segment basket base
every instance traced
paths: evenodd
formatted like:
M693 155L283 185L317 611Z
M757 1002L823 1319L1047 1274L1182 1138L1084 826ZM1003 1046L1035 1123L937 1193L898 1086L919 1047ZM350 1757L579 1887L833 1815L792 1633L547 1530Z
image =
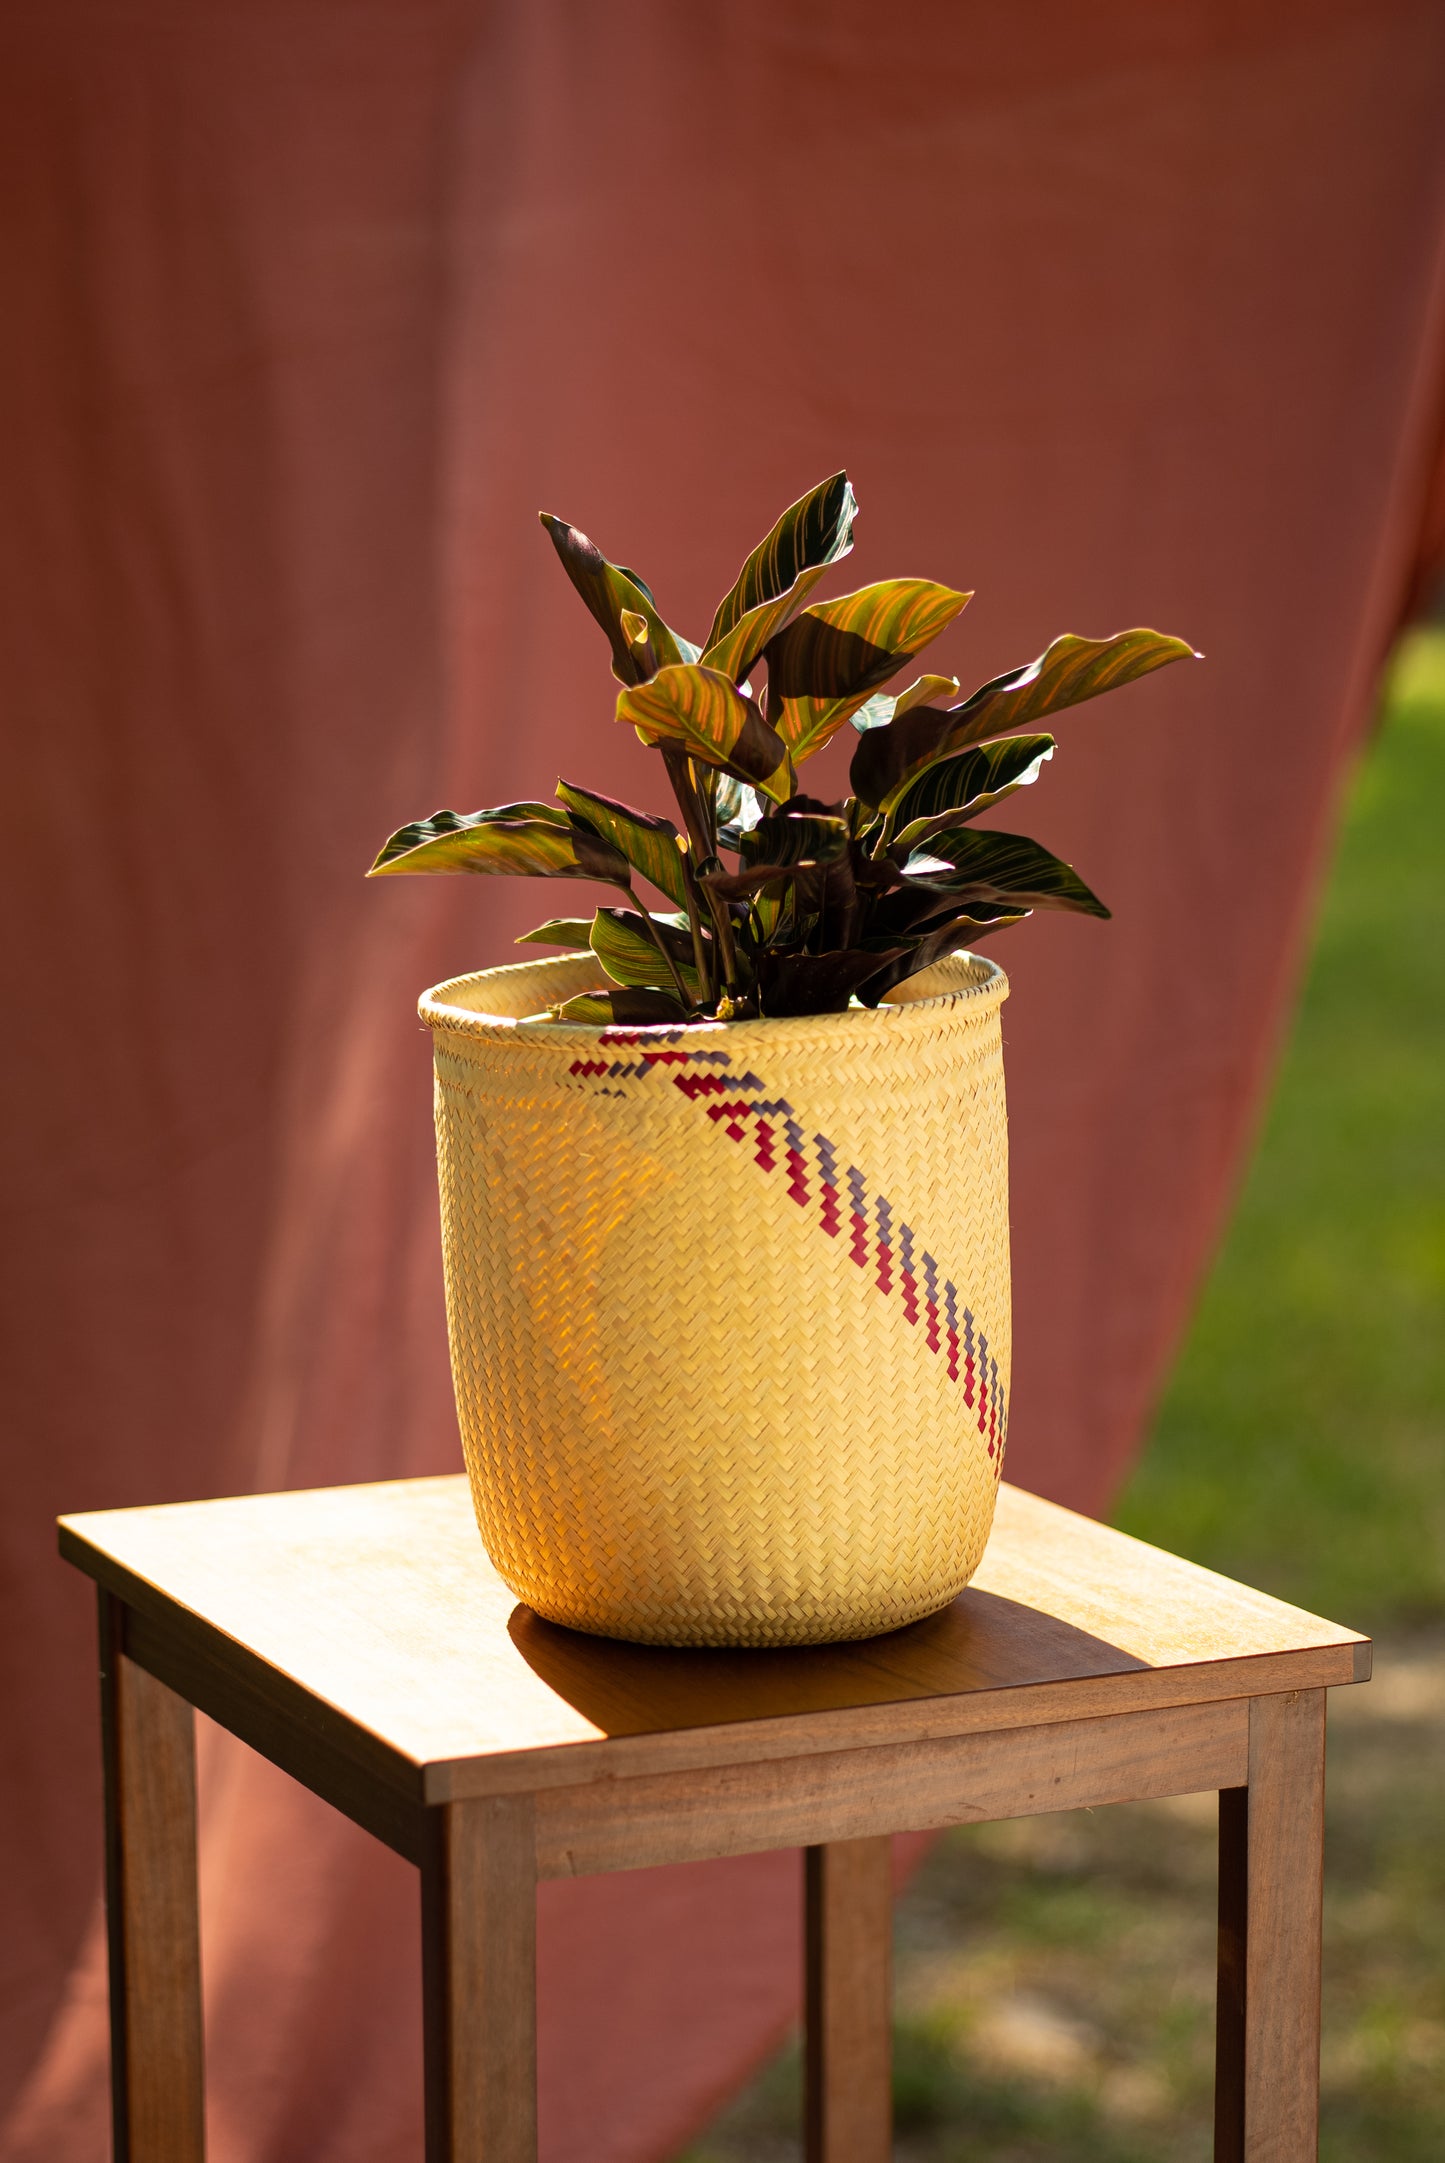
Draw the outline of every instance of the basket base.
M856 1605L801 1602L733 1610L720 1607L656 1606L611 1614L539 1598L512 1583L519 1600L544 1621L587 1635L629 1643L677 1648L770 1649L851 1642L889 1634L943 1610L966 1587L977 1563L956 1581L907 1599L874 1600Z

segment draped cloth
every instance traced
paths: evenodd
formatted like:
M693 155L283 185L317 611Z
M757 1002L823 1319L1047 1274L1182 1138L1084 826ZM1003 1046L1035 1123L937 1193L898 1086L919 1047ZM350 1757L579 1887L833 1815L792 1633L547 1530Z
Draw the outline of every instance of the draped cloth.
M710 5L564 0L53 0L0 21L0 197L5 211L0 537L11 799L4 858L10 1095L3 1133L8 1480L4 1553L0 2149L7 2163L85 2163L104 2152L105 2062L92 1608L52 1553L55 1512L455 1468L419 988L507 954L553 898L516 882L361 883L384 834L431 809L550 794L559 773L661 809L657 766L613 721L605 651L534 522L556 509L649 579L668 618L691 635L780 507L845 463L863 506L845 585L916 573L979 591L928 663L978 683L1056 635L1145 623L1187 635L1209 656L1061 719L1061 749L1019 823L1079 866L1116 920L1036 919L1005 939L1017 1312L1010 1476L1081 1508L1100 1509L1128 1466L1228 1203L1281 1033L1339 797L1386 646L1445 537L1438 453L1445 372L1445 15L1432 0L1275 0L1256 8L1051 0L729 0ZM419 1951L412 1872L237 1745L204 1729L200 1756L212 2145L217 2163L397 2163L420 2152ZM541 1889L541 2135L547 2163L643 2163L672 2154L790 2019L798 1989L797 1858L772 1856Z

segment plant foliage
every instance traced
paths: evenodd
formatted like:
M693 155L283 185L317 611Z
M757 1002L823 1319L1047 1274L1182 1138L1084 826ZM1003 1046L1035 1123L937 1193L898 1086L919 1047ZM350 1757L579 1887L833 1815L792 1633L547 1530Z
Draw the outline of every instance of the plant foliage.
M446 810L397 831L379 852L371 875L419 872L520 873L606 882L626 898L587 917L549 919L526 940L592 952L612 989L568 1000L559 1019L644 1025L704 1017L791 1016L876 1004L907 977L1044 907L1106 917L1110 913L1069 865L1030 839L971 822L1036 779L1056 744L1037 722L1194 653L1185 640L1138 628L1098 641L1063 635L1028 665L991 680L960 702L956 677L924 673L897 694L881 688L957 617L972 596L921 578L886 580L826 601L808 599L827 570L850 551L857 504L846 474L836 473L793 504L746 559L700 647L669 628L639 574L608 562L584 533L549 513L541 520L570 579L608 639L617 682L616 717L663 757L681 825L561 781L556 804L520 803L462 816ZM858 733L847 798L827 803L799 792L797 769L849 722ZM637 880L665 898L663 911L638 898Z

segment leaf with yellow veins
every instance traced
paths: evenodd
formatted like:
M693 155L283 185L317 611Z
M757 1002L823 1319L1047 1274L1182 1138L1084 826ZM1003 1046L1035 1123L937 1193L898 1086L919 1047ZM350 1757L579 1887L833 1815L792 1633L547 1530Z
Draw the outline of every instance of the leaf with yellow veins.
M771 639L763 653L768 667L767 718L798 762L819 751L864 704L870 694L953 621L972 597L929 580L901 579L881 582L830 602L810 606Z
M794 779L786 745L768 725L755 701L743 695L725 674L696 662L662 668L651 680L619 694L616 712L617 721L633 726L646 744L674 743L684 748L690 757L750 783L780 804L792 796Z

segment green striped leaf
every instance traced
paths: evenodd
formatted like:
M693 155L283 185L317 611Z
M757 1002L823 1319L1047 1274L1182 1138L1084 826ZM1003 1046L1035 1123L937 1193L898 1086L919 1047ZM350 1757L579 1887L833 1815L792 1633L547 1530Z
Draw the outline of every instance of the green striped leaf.
M809 607L770 639L763 652L768 666L767 717L797 762L820 750L878 686L955 619L971 596L923 579L887 580L835 600Z
M556 791L563 804L625 856L630 865L682 909L687 904L678 830L669 819L649 815L562 780Z
M861 734L871 729L887 725L900 715L921 704L932 704L954 695L960 686L958 677L924 674L897 696L886 692L873 693L851 718L853 728Z
M959 686L959 679L955 676L924 674L918 678L899 695L895 702L894 716L901 715L920 705L933 703L941 698L954 696Z
M608 562L587 535L561 518L544 512L538 514L574 587L607 636L612 649L614 677L627 686L647 681L659 668L692 657L696 650L678 638L661 619L649 589L634 573Z
M822 577L825 565L801 574L787 593L753 610L725 637L704 649L701 657L706 664L717 668L739 684L745 679L769 640L803 602Z
M755 701L742 695L727 675L698 663L663 667L651 681L620 693L616 711L617 721L632 725L645 743L673 742L685 749L690 757L751 783L777 802L785 802L792 795L794 778L786 746L765 721Z
M686 1012L673 996L655 990L641 989L620 989L615 991L578 994L557 1008L558 1021L603 1026L643 1027L675 1025L687 1021Z
M448 833L465 831L479 825L501 821L513 822L531 820L560 827L567 823L566 814L554 802L526 801L479 811L470 815L461 815L448 810L438 810L427 820L412 822L395 832L384 845L371 868L371 873L377 872L421 844Z
M627 859L600 836L553 805L528 803L501 807L467 816L444 810L401 829L388 840L367 875L426 873L512 874L584 877L614 882L627 877Z
M1022 669L989 682L953 711L956 726L967 726L967 737L955 737L955 747L1028 725L1053 712L1091 699L1181 659L1202 658L1186 641L1145 628L1134 628L1097 641L1066 634L1053 641L1039 658Z
M556 918L548 921L519 936L515 943L537 943L584 951L590 949L591 918Z
M940 757L1091 699L1182 658L1200 658L1184 640L1140 627L1098 641L1065 635L1054 641L1036 661L984 684L960 705L945 709L926 704L897 717L887 731L871 730L856 748L850 771L851 787L866 807L877 808L925 766Z
M891 816L896 835L889 845L898 857L922 845L935 832L973 817L1038 778L1042 763L1053 755L1056 740L1047 734L1007 737L948 756L923 769L881 808Z
M674 995L675 988L669 971L639 912L616 907L599 907L591 924L588 944L612 981L627 988L656 988ZM695 1001L699 991L690 936L658 922L658 937L673 958L688 993Z
M851 550L851 528L858 508L845 472L840 472L809 492L786 510L768 535L747 558L731 590L718 607L701 659L740 682L767 642L817 582L826 568Z
M1112 914L1070 866L1032 839L987 829L964 827L932 837L923 852L915 853L903 867L906 881L929 889L957 894L961 901L1000 902L1024 908L1054 907L1106 918Z

